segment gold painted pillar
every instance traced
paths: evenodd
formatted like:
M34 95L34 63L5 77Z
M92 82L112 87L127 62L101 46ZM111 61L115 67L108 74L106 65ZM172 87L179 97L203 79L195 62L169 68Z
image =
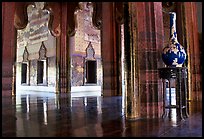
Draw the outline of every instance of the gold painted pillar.
M124 4L125 19L124 24L124 35L125 39L124 52L124 66L125 90L125 100L125 115L127 119L135 119L140 118L140 105L139 90L138 70L138 64L136 54L137 47L136 40L136 26L133 25L134 21L136 24L135 15L135 9L132 7L135 5L131 5L134 3L129 2Z
M197 13L196 8L196 2L184 2L183 5L184 11L183 9L185 19L184 20L184 27L186 34L185 33L186 39L186 46L188 59L187 63L188 69L188 84L189 90L188 88L189 95L189 99L193 101L202 101L202 81L201 62L201 56L199 44L198 33Z
M163 25L162 6L161 2L129 2L124 5L125 16L124 29L125 37L124 56L125 64L124 62L125 74L125 94L124 98L125 102L125 114L126 118L131 120L141 118L156 118L161 117L162 113L163 104L162 97L162 83L158 75L158 69L162 64L161 55L163 44Z

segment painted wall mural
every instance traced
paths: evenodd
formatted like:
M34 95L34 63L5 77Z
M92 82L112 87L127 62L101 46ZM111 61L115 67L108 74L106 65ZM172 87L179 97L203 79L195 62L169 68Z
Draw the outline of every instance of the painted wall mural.
M80 4L81 10L77 12L77 30L75 35L74 38L72 57L72 66L71 64L72 70L72 79L71 86L81 86L85 84L86 82L86 74L85 76L86 70L85 71L86 66L85 65L87 57L87 48L91 43L91 47L94 51L94 59L96 60L97 64L97 81L96 85L101 85L102 83L102 77L101 48L101 37L100 30L99 30L93 26L92 20L93 12L93 6L91 2L81 2Z
M83 2L82 5L82 10L77 13L77 21L78 25L77 30L75 36L75 50L74 48L75 53L79 52L83 52L85 55L85 50L89 43L90 42L92 43L96 53L96 55L101 55L101 43L100 30L94 28L92 21L93 10L93 6L91 6L91 4L87 2Z
M17 35L17 37L18 47L22 47L27 45L32 44L38 43L43 41L48 40L48 35L49 31L48 26L49 17L50 17L48 10L43 10L44 4L44 2L35 2L35 6L31 5L30 4L27 8L28 18L28 22L27 26L23 29L22 30L18 30Z
M41 90L46 91L55 92L57 83L56 79L57 75L56 62L56 37L52 36L48 27L48 23L50 18L50 14L48 10L44 9L43 10L45 3L43 2L35 2L34 5L28 5L27 10L28 18L28 22L27 26L23 29L17 30L17 55L16 53L17 59L16 57L17 62L16 67L17 65L16 78L16 86L17 90L24 90L43 91ZM25 50L29 55L27 56L28 66L28 73L29 73L27 78L29 78L28 83L23 85L21 83L21 74L22 72L21 65L23 61L24 55L23 55ZM47 76L46 77L46 84L40 86L37 84L38 76L38 61L41 60L46 60L44 67L44 72Z

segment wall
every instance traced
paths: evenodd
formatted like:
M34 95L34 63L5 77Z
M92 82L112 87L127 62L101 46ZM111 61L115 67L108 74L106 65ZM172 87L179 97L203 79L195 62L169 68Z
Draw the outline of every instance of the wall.
M93 7L88 3L86 2L82 2L84 3L81 3L82 8L81 10L77 12L77 25L76 29L77 29L76 33L71 44L72 49L71 62L72 74L71 72L72 79L71 86L80 86L84 85L84 73L86 53L86 49L88 46L91 41L91 43L94 49L95 53L94 57L97 62L97 85L101 85L102 83L102 74L101 55L101 47L100 30L98 30L93 27L92 20Z
M55 92L56 90L56 38L52 36L48 28L48 22L50 17L48 11L46 10L42 10L43 6L43 3L37 3L36 8L31 5L29 5L27 9L28 15L28 23L26 27L26 28L17 31L17 48L16 69L16 89L19 90L25 90L46 91ZM37 62L39 59L39 51L41 47L42 43L43 42L46 50L47 66L47 85L43 86L38 86L37 81ZM29 64L28 70L29 68L28 76L29 80L27 85L22 85L21 82L21 65L23 60L23 56L25 48L27 48L28 54L27 60Z

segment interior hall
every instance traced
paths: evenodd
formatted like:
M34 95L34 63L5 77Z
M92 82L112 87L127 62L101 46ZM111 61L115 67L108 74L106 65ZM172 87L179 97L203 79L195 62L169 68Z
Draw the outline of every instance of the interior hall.
M202 137L202 74L203 68L201 59L203 55L202 46L202 2L130 2L125 2L2 2L2 129L2 137Z

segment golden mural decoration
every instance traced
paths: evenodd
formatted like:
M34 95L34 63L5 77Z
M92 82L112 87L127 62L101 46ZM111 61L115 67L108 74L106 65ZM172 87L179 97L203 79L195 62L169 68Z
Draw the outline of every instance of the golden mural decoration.
M50 19L48 25L48 27L52 35L56 37L59 37L61 33L60 18L62 16L58 16L61 15L61 6L59 2L47 2L44 4L44 8L42 8L48 10L50 15Z
M33 4L28 5L27 7L27 11L28 21L27 26L23 29L17 31L17 48L22 47L28 46L29 44L33 44L40 43L43 41L44 41L48 40L48 36L49 32L48 23L50 18L50 14L49 14L48 10L44 10L44 2L35 2L33 6Z
M93 14L92 18L93 26L94 26L98 29L101 30L102 28L102 13L101 15L102 11L102 3L96 2L92 2L93 6Z
M115 7L116 13L116 22L119 24L124 24L124 6L123 2L116 2L115 5L116 9Z
M67 35L71 37L72 36L74 36L76 32L76 28L78 27L77 20L77 14L80 10L81 12L81 6L80 4L82 3L78 2L80 3L76 2L71 2L67 4L67 21L68 19L67 25L68 23L67 30Z
M176 7L176 3L174 2L162 2L162 9L164 13L167 13L175 11Z
M30 5L34 6L35 5L34 2L16 2L15 5L16 3L15 8L14 23L15 28L18 30L23 29L27 26L28 20L27 7Z
M138 67L140 66L136 65L140 62L138 62L137 53L133 53L136 52L138 52L138 45L137 47L138 39L137 35L136 37L137 31L137 23L136 19L137 19L136 15L137 11L136 6L133 4L135 3L127 2L125 3L124 4L124 13L127 14L127 17L125 17L124 22L127 26L128 24L127 32L124 34L126 39L130 41L128 46L127 44L124 48L124 68L125 88L125 96L124 94L125 99L124 102L126 107L125 108L126 118L129 119L136 119L140 117L140 100L139 88L140 90L139 83L140 82L139 80ZM134 67L133 65L134 63Z
M75 36L75 46L74 51L77 53L81 53L85 54L86 49L90 42L93 46L97 55L100 55L101 53L101 43L100 30L97 29L93 24L93 3L87 2L81 2L80 4L79 2L80 10L77 11L76 16L77 26Z
M50 16L48 11L43 9L44 7L44 2L35 2L35 7L30 7L32 8L28 9L29 29L30 27L29 32L30 32L29 37L30 43L33 44L38 43L43 41L48 40L48 35L49 31L48 26L49 18Z

